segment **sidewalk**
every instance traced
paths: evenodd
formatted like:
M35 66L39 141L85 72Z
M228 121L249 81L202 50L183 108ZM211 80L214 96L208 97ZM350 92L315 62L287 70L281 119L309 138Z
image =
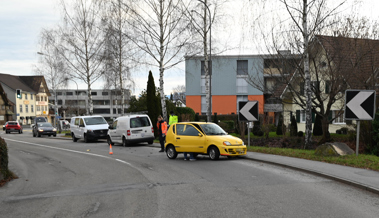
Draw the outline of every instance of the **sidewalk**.
M370 170L339 165L297 158L275 155L252 152L247 152L246 159L271 164L282 166L312 174L340 182L360 188L374 193L379 194L379 172ZM157 142L153 144L148 146L160 148L160 146ZM58 134L56 138L61 138L65 134ZM62 138L71 140L71 138Z
M379 172L375 171L333 164L309 160L276 155L267 154L252 152L247 152L247 159L287 167L293 169L302 171L324 177L330 179L338 181L346 184L355 186L362 189L379 194Z

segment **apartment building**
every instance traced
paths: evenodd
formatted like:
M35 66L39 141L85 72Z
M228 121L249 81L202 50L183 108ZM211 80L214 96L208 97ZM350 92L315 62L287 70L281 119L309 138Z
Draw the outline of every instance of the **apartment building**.
M88 114L88 95L86 89L60 89L56 90L57 96L58 116L64 119L68 119L74 116ZM118 117L122 115L121 96L121 90L97 89L92 89L91 93L93 102L93 115L101 115L108 120ZM125 90L124 99L125 109L124 113L126 113L127 108L129 108L129 102L131 94L130 90ZM55 97L53 94L49 101L50 105L50 111L54 111L55 106L54 101Z

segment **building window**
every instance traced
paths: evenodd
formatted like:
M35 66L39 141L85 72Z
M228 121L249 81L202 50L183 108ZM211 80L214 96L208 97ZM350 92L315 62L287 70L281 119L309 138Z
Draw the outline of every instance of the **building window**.
M103 97L104 96L108 96L108 92L102 92Z
M241 102L247 102L248 100L248 96L246 95L237 95L237 113L239 113L239 107L238 109L239 105L239 102L243 101Z
M201 75L204 76L205 76L204 61L201 61ZM208 66L210 74L208 75L212 75L212 64L209 60L208 62Z
M237 60L237 75L248 75L248 61L246 60Z
M66 95L69 96L73 96L73 92L66 92Z
M25 105L25 112L28 113L29 113L28 106L29 105Z
M204 94L206 93L206 88L205 84L206 80L205 78L201 78L201 93Z
M41 111L40 106L37 105L36 108L37 111Z
M34 113L34 107L35 106L31 105L31 112Z
M26 92L25 94L25 99L27 100L28 99L27 94Z
M58 105L62 105L62 100L58 100L57 103Z
M96 96L97 96L97 92L91 92L91 95Z
M236 78L236 83L237 93L247 93L248 91L247 86L248 88L248 84L245 78Z
M36 95L36 101L40 101L40 96L38 95Z
M333 119L334 117L333 123L336 124L345 124L344 115L344 111L340 110L342 111L338 110L333 110L332 113Z
M62 92L57 92L57 96L61 96L62 94Z
M23 112L23 108L21 104L20 103L19 112L22 113Z
M33 99L33 94L30 95L31 99L32 101Z

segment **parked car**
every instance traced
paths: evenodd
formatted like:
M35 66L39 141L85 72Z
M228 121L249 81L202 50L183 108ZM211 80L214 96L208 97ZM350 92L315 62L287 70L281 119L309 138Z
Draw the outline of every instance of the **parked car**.
M219 159L219 155L229 157L246 155L247 149L242 140L236 137L227 134L221 127L216 124L207 122L181 122L172 125L168 130L166 137L165 149L168 158L175 159L179 153L186 152L193 152L195 157L198 155L209 155L210 159L214 160Z
M97 115L95 116L84 116L72 117L71 120L70 124L71 134L73 142L75 142L79 139L83 139L86 143L92 140L102 139L106 139L109 125L106 121L102 116Z
M51 136L52 134L55 138L56 136L57 129L54 127L53 127L51 123L45 122L38 122L34 127L32 130L33 132L33 137L37 137L35 136L41 137L42 135L46 135Z
M3 123L3 131L5 131L5 126L6 126L8 122L7 121L4 125Z
M21 125L20 125L18 121L8 121L5 127L6 134L13 132L18 132L19 134L23 133L23 129Z
M110 144L119 143L126 147L129 144L145 142L152 144L154 140L154 129L150 119L148 115L144 114L132 114L134 115L129 115L117 118L109 128L107 138L107 143Z

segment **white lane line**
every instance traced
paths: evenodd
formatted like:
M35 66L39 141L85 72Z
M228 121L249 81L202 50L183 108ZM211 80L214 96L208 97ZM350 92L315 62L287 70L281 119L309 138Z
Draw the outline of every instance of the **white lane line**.
M83 151L78 151L62 148L55 147L44 145L28 142L21 141L10 139L5 139L10 141L17 142L27 144L33 145L41 147L49 148L59 150L70 152L82 154L93 156L100 157L108 159L115 160L117 161L128 165L134 167L133 165L125 161L118 159L114 159L110 157L102 155L90 153L82 152Z

